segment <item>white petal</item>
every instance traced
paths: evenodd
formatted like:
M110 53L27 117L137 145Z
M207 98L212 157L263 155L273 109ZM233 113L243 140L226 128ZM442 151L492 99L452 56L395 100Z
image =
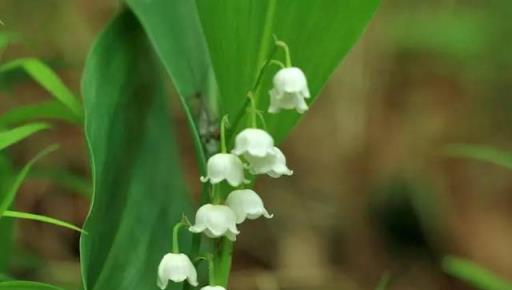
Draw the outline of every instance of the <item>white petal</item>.
M306 78L303 72L299 68L293 67L288 68L284 68L278 71L274 77L273 82L274 80L274 87L280 91L289 92L297 92L301 91L305 87L307 87L307 83Z
M191 261L189 259L189 271L187 281L188 281L190 285L195 286L195 287L198 286L197 276L197 272L195 267Z
M297 98L297 104L296 109L298 113L303 113L309 109L308 106L305 101L302 97L298 97L300 98Z
M197 274L195 268L190 260L187 255L181 254L167 253L163 258L159 266L158 271L158 277L157 284L161 289L165 289L168 283L168 279L174 282L182 282L188 278L191 285L196 286L197 284Z
M217 238L225 235L227 236L232 234L236 235L239 233L236 227L236 215L228 206L222 205L205 204L197 210L195 225L189 228L189 230L196 233L203 232L207 236L211 238Z
M270 105L268 111L271 113L276 113L283 109L294 109L298 112L301 113L305 112L308 108L307 104L304 101L305 98L309 98L310 96L306 78L303 72L298 68L292 67L290 68L283 68L277 72L273 79L274 88L269 91L270 95Z
M245 179L244 172L244 166L240 159L236 156L231 154L232 158L231 165L227 171L226 174L226 179L229 184L234 187L236 187L243 183Z
M245 155L244 156L248 161L250 166L249 169L252 174L267 174L272 177L276 178L285 175L290 175L294 173L286 165L286 159L284 155L279 148L273 146L272 153L262 158Z
M219 183L224 180L227 180L229 184L233 186L237 186L242 183L244 179L243 168L243 164L239 158L235 155L226 153L218 153L209 158L207 165L207 177L203 177L200 179L204 182L208 180L213 184Z
M201 290L227 290L224 287L220 286L213 286L207 285L209 286L205 286L200 289Z
M232 153L240 155L247 153L254 156L262 157L268 154L272 150L274 143L272 136L264 130L255 128L247 128L242 131L236 136L235 141L235 147L232 151Z
M237 223L241 223L247 218L251 219L255 219L263 215L268 218L272 217L265 208L262 200L257 193L252 190L248 189L243 189L241 190L235 190L231 192L228 196L226 200L226 205L230 207L236 215Z

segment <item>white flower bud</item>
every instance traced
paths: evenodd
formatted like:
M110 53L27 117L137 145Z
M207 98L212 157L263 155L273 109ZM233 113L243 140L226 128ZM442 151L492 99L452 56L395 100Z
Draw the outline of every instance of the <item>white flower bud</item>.
M231 186L235 187L240 185L245 180L243 163L241 161L236 155L225 153L218 153L209 158L207 164L207 177L201 177L201 182L206 182L209 180L212 184L216 184L222 182L220 181L226 180Z
M258 157L263 157L272 152L274 146L274 142L272 136L264 130L255 128L247 128L242 131L236 136L235 141L235 146L231 153L238 155L248 155Z
M309 109L305 101L305 99L310 97L310 93L308 87L306 78L303 72L299 68L293 67L288 68L283 68L277 72L273 79L274 88L269 91L271 97L268 112L271 113L278 113L282 109L295 109L298 113L303 113Z
M193 264L187 255L178 253L179 254L169 253L164 256L159 265L158 269L158 273L157 286L162 289L166 289L169 280L176 282L183 282L186 278L192 286L198 286L197 277L197 273L195 268Z
M262 200L257 193L250 189L233 190L228 196L226 200L226 205L232 209L236 216L238 224L242 223L246 218L251 219L256 219L263 215L264 217L269 218L273 217L265 208Z
M239 232L236 226L236 216L232 209L225 205L205 204L199 208L196 214L195 224L188 229L192 232L197 233L204 232L205 235L211 238L217 238L225 235L229 240L234 241L236 240L236 236Z
M207 285L209 286L205 286L200 289L201 290L227 290L224 287L220 286L215 286Z
M249 169L252 174L266 174L274 178L277 178L283 175L292 175L293 171L289 169L286 165L286 159L284 155L279 148L273 147L272 153L264 157L245 156L250 165Z

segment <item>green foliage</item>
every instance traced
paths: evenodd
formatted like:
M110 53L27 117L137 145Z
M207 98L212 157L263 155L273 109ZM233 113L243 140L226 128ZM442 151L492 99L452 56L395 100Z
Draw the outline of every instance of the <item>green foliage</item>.
M198 102L206 108L201 108L205 114L211 114L210 118L215 118L217 106L210 104L216 98L213 77L210 66L206 44L203 38L196 6L194 1L179 0L175 1L157 0L150 2L146 2L135 0L127 0L127 3L140 20L150 41L172 80L178 93L181 104L185 112L194 143L196 155L202 176L206 174L205 166L206 160L204 149L201 143L201 138L197 123L192 113L192 104Z
M9 281L5 282L0 282L0 290L62 290L64 289L58 287L42 283L27 281Z
M16 128L0 132L0 151L28 137L42 130L50 128L49 124L43 123L33 123L17 127Z
M31 58L24 58L15 60L0 66L0 74L15 69L22 69L71 111L77 118L81 118L83 114L82 107L78 99L67 87L57 75L57 74L50 69L47 65L37 59Z
M245 112L246 96L248 91L252 90L258 74L266 60L273 55L283 61L281 52L274 49L272 35L274 34L289 45L293 65L301 68L307 76L312 98L309 103L313 102L331 74L363 31L378 5L378 0L311 1L307 0L290 0L244 1L228 0L220 1L198 0L197 5L202 25L207 42L220 94L218 100L219 109L222 115L227 114L233 119L241 113ZM288 111L276 115L264 114L268 130L278 142L282 141L297 122L301 115L295 112ZM269 103L268 91L271 87L271 78L276 70L274 67L265 72L261 89L256 92L257 107L263 111L267 110Z
M81 246L83 281L86 289L154 289L156 267L162 255L168 251L170 229L189 208L185 192L176 151L175 137L168 125L169 118L158 72L152 57L154 51L172 80L177 91L191 130L200 171L204 175L206 158L213 150L205 148L205 144L217 137L209 129L218 125L221 116L226 114L239 125L243 122L248 91L253 89L256 78L271 52L276 52L275 57L280 57L273 44L273 32L290 45L293 63L306 71L314 100L333 71L364 29L377 6L378 0L310 1L286 0L246 1L230 0L220 1L156 0L152 1L126 0L128 7L138 19L140 23L128 11L123 11L100 36L88 58L82 86L85 103L86 132L93 169L93 206L84 228L90 234L82 237ZM287 112L278 117L265 114L265 122L277 141L281 141L300 117L297 113ZM267 92L271 85L271 78L275 70L268 69L263 76L261 89L256 91L259 109L266 110L269 103ZM233 244L225 242L221 250L219 262L222 285L227 277ZM193 248L197 254L199 238L195 238ZM203 186L203 203L208 197L206 187ZM230 134L235 134L238 126L232 126Z
M446 146L444 151L447 156L471 159L483 161L495 164L512 170L512 152L497 149L491 146L483 145L459 144L451 144Z
M7 210L3 212L2 217L6 217L22 219L37 221L54 225L66 228L80 232L86 234L86 232L76 226L66 222L53 218L47 216L29 213L16 211Z
M81 124L80 120L61 103L55 100L43 102L36 104L30 105L18 106L0 116L0 128L14 125L36 119L55 119L64 121L75 124Z
M1 196L0 201L0 219L4 213L11 205L19 188L23 182L32 167L36 162L50 153L54 151L58 148L55 144L46 148L39 153L23 167L21 171L17 175L13 183L10 188L6 193Z
M82 85L85 102L86 135L89 147L93 179L93 205L84 227L89 234L81 237L81 256L83 281L85 289L105 290L118 289L155 289L156 269L162 255L170 250L171 227L181 219L183 212L188 213L190 208L180 167L175 136L170 125L170 118L159 70L145 35L139 23L129 11L125 11L114 19L100 35L87 59Z
M504 280L498 277L493 273L485 269L470 261L455 257L448 256L443 259L442 264L444 271L450 275L462 280L477 289L486 290L512 290L512 283Z

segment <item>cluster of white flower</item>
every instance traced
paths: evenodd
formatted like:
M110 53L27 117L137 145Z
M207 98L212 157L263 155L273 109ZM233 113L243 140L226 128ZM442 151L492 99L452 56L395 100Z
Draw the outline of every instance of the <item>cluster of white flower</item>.
M233 149L228 153L225 143L224 128L224 118L221 125L221 136L222 152L214 155L208 159L206 168L207 176L201 177L201 181L211 183L212 193L211 203L204 204L196 211L195 224L189 226L189 230L194 233L203 234L209 238L218 238L225 237L232 241L236 241L236 237L240 232L236 226L248 219L256 219L262 216L269 218L274 217L266 209L260 196L253 189L242 188L249 182L245 177L245 170L254 175L266 174L274 179L286 175L292 175L293 171L287 167L285 157L281 150L274 145L274 141L271 135L263 129L258 129L255 120L251 127L244 129L236 135ZM305 99L310 97L305 75L299 68L291 67L287 47L284 48L287 54L287 66L283 65L273 78L273 88L269 91L270 99L269 113L277 113L284 109L294 109L301 114L308 109ZM166 288L168 281L179 282L186 280L193 286L197 286L197 272L192 262L187 255L180 253L175 245L172 253L166 254L159 265L157 285L162 289ZM215 185L225 181L234 188L224 199L222 194L215 192ZM205 286L200 290L226 290L221 286L215 285L215 281L210 281L211 286ZM256 108L252 108L251 114L257 114ZM254 106L254 99L250 102Z

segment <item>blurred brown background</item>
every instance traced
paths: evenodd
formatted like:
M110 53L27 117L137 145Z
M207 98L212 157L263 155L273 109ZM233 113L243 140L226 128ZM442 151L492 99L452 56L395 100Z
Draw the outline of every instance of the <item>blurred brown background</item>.
M291 177L271 181L262 177L257 186L269 208L276 216L272 222L260 220L242 225L242 230L251 234L241 235L235 258L231 289L373 289L384 272L393 276L391 289L471 289L441 272L440 258L448 254L465 257L486 267L502 277L512 281L512 171L487 163L449 158L442 153L446 145L455 142L487 144L503 149L512 148L512 99L510 95L512 87L512 2L508 0L436 1L387 0L383 2L367 31L329 82L318 100L284 145L289 165L296 173ZM79 92L80 73L88 50L95 35L117 9L117 1L83 0L0 0L0 18L5 24L2 29L15 35L16 40L2 55L2 62L17 57L38 56L56 68L63 79L75 92ZM35 223L18 222L13 268L19 277L53 282L79 288L78 235L69 231ZM81 225L89 207L86 193L72 186L55 185L35 174L17 197L17 208L50 215ZM16 146L12 157L19 168L44 145L57 139L63 149L40 164L39 168L55 168L88 178L87 155L81 130L62 123L48 134L40 134ZM0 114L17 105L48 99L46 92L28 82L12 85L3 82L0 94ZM182 151L191 183L198 177L193 164L193 152ZM181 134L186 134L186 123L178 107L174 105Z

